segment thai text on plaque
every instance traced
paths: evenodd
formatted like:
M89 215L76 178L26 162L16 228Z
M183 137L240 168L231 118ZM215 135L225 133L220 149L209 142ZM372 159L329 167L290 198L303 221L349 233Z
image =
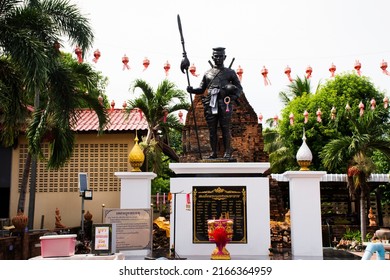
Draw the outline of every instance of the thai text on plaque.
M207 219L219 219L227 216L233 220L233 235L231 243L247 243L247 235L246 186L193 186L192 195L193 193L193 243L209 243Z

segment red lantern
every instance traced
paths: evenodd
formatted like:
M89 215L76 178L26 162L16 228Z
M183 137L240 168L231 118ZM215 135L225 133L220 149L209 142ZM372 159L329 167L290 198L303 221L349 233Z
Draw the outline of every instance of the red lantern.
M308 66L306 69L306 78L309 79L311 78L312 72L313 71L311 66Z
M371 110L374 110L376 107L376 101L373 97L370 102L371 106Z
M382 70L384 74L389 75L390 75L389 71L387 71L388 64L383 59L380 66L380 67Z
M168 73L170 69L170 65L168 61L164 64L164 68L166 76L168 76Z
M183 123L183 115L182 111L179 111L178 115L179 117L179 122L182 123Z
M294 114L292 113L291 112L289 116L290 124L290 125L294 125Z
M200 74L196 74L196 68L194 64L192 64L189 69L190 72L193 76L198 77L199 75Z
M129 63L129 59L126 55L126 54L122 57L123 69L123 70L127 69L129 70L130 68L128 64Z
M125 110L127 106L127 104L125 100L122 105L123 109Z
M330 66L329 70L331 73L331 77L334 77L335 75L336 67L332 62L331 68Z
M145 71L148 67L150 65L150 61L146 56L143 61L143 65L144 67L143 71Z
M115 105L115 101L113 99L110 105L111 105L111 110L114 110Z
M287 66L284 71L284 72L287 76L290 82L293 82L293 80L291 76L291 68L288 66Z
M359 111L360 118L364 113L364 107L365 107L363 103L361 102L363 101L360 101L359 105L360 113Z
M356 60L355 62L354 69L358 72L356 73L360 76L361 74L361 70L360 72L361 66L361 64L359 60Z
M78 45L75 49L75 53L77 57L79 63L82 63L83 61L82 54L82 50Z
M93 56L94 54L93 62L97 63L98 59L100 58L101 54L99 50L100 49L97 49L95 50Z
M98 97L99 104L100 103L102 106L103 104L103 98L100 94Z
M389 99L386 95L386 98L385 96L383 100L384 104L384 108L387 109L388 108L389 100Z
M319 107L316 113L317 118L317 122L322 122L322 117L321 119L322 113L320 109Z
M260 122L261 123L262 123L263 117L264 116L260 113L258 118Z
M278 115L275 115L273 119L274 120L273 124L275 125L273 126L277 126L278 122Z
M336 108L333 106L331 110L331 119L334 120L336 119Z
M268 78L268 70L264 65L263 68L261 72L262 76L263 74L264 82L265 86L270 85L271 85L270 80Z
M307 123L308 122L308 118L309 114L306 109L304 112L304 123Z
M163 112L163 122L166 123L168 114L169 113L168 110L164 109Z
M239 65L237 70L236 71L236 72L238 76L240 81L242 80L243 71L243 67L242 69L240 65Z

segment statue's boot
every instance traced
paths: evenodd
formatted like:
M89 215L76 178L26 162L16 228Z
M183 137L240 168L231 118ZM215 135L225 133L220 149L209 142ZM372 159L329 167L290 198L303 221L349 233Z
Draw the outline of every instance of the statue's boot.
M212 151L212 152L208 158L211 159L216 159L217 157L217 139L216 135L213 134L215 133L210 133L210 144Z
M226 125L222 127L223 135L223 141L225 152L223 158L228 159L232 158L231 157L231 141L230 130L228 125Z
M232 158L231 157L231 151L229 148L224 154L223 158L228 159Z

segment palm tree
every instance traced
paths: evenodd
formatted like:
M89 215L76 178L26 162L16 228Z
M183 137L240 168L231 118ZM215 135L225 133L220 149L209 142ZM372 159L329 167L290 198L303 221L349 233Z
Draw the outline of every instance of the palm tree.
M293 80L291 84L288 85L288 91L283 91L279 92L279 96L282 102L286 105L293 99L296 97L302 96L305 92L307 94L311 93L311 84L310 79L307 79L305 75L304 79L303 79L298 76L297 77L297 78ZM318 88L320 87L320 83L319 83L316 88L315 92L313 93L317 92Z
M271 172L283 172L286 170L295 166L295 156L293 153L293 149L289 148L287 143L280 137L279 128L275 124L273 119L267 119L266 122L270 128L270 129L265 130L263 134L265 143L264 150L268 152L271 165ZM299 97L305 94L311 94L311 85L310 80L305 77L303 79L298 76L293 80L291 84L288 85L288 91L283 91L279 92L279 96L282 102L286 105L290 103L294 98ZM320 85L318 83L316 90L317 91Z
M376 110L368 111L361 117L356 120L352 118L350 120L352 127L352 135L348 136L342 136L329 142L319 154L325 167L331 171L343 167L347 170L347 174L348 178L347 185L350 191L350 195L355 197L360 205L360 216L362 243L366 235L366 210L365 203L370 192L367 182L369 177L376 168L371 158L374 151L378 151L390 160L390 142L389 133L390 129L389 116L387 110L377 108Z
M264 144L264 151L269 154L269 159L272 164L271 169L270 167L272 173L281 173L292 168L296 165L295 155L292 152L293 150L289 148L287 144L277 131L277 129L267 129L263 132Z
M34 104L33 124L28 130L28 138L30 146L29 156L32 156L31 167L29 215L29 229L33 224L35 201L35 181L37 157L40 153L40 144L46 130L47 121L52 121L52 128L57 128L55 132L51 147L51 155L49 161L50 166L56 168L60 166L62 162L68 158L71 152L70 148L73 144L70 129L76 119L74 108L76 95L80 93L75 86L74 76L69 75L69 71L63 68L60 61L59 43L63 37L67 37L72 45L78 45L84 52L92 46L93 34L88 21L80 12L77 6L63 0L1 0L0 5L0 57L10 60L8 66L13 66L20 74L22 84L13 91L1 84L2 96L9 99L9 104L21 107L27 105L20 102L20 95ZM97 110L100 122L100 126L102 129L106 118L101 107L90 98L92 108ZM4 122L2 129L6 132L11 130L5 126L10 123ZM30 168L29 164L25 164L26 171ZM64 79L71 84L63 83ZM23 178L22 182L28 183ZM21 191L22 196L26 191ZM0 79L4 81L4 75ZM8 140L12 138L9 134ZM21 185L22 189L27 187Z
M169 132L171 129L181 131L182 126L177 117L171 113L181 110L188 110L189 104L186 100L186 93L182 90L176 88L175 84L165 79L157 87L156 91L145 81L141 79L136 79L133 83L130 89L134 93L137 88L141 90L142 92L140 96L132 100L128 100L128 112L134 109L137 109L142 111L148 123L148 133L144 142L146 147L145 153L148 154L148 149L153 149L156 151L155 155L158 160L162 158L158 154L160 150L162 152L172 160L179 161L179 158L175 151L171 148L169 141ZM156 170L158 164L155 164L153 169Z

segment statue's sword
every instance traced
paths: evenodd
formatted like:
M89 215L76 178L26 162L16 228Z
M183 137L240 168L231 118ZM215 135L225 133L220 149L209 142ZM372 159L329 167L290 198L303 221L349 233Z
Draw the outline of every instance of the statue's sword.
M188 86L190 86L190 82L189 75L188 71L190 64L185 48L185 44L184 39L181 22L180 17L181 16L177 15L178 26L180 34L182 47L183 49L183 58L180 66L182 73L186 73ZM190 92L190 97L193 115L195 131L197 140L199 156L202 160L202 156L200 148L200 143L198 134L198 130L195 113L195 110L191 93Z

